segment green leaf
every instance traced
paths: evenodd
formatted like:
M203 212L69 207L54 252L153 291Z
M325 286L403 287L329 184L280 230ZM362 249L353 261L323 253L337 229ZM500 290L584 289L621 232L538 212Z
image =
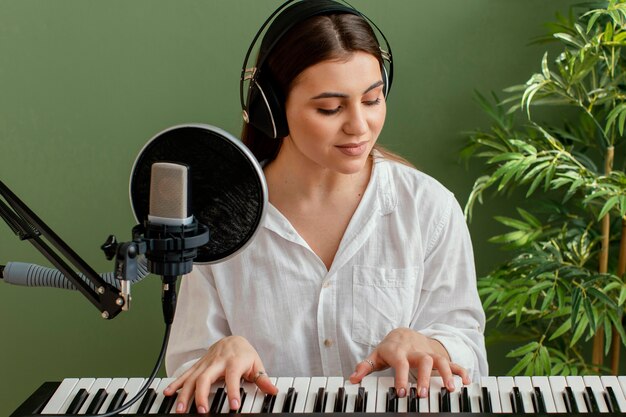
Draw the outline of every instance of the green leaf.
M510 352L506 355L506 357L511 358L522 356L523 356L530 352L534 352L539 347L539 343L535 341L526 344Z
M614 207L619 203L619 196L611 196L606 202L603 207L598 216L598 220L600 220Z
M550 78L550 71L548 67L548 52L545 52L542 59L541 66L543 75L548 81Z
M564 321L562 325L550 336L549 340L551 341L559 337L568 331L572 328L572 321L568 319Z
M571 340L570 343L570 347L571 347L575 346L579 339L580 339L587 329L589 324L589 320L585 314L581 315L579 320L576 324L575 330Z
M512 376L519 375L521 371L525 368L530 364L534 357L534 354L532 352L527 354L520 360L518 362L508 373L508 375Z

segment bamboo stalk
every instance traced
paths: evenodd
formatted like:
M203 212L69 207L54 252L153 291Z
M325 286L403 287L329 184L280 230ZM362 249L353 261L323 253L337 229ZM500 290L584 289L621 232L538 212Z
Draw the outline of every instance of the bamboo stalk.
M602 235L601 248L599 258L599 273L606 273L608 270L609 245L610 231L610 216L608 213L602 218L601 225L601 237ZM604 354L604 333L603 328L599 328L594 337L592 355L592 364L598 367L602 366ZM614 156L614 146L609 146L606 151L605 160L605 175L608 175L612 171Z
M626 271L626 218L622 218L622 226L618 260L617 273L618 276L624 278ZM616 329L613 329L612 334L613 336L611 349L612 353L611 360L611 370L613 375L618 375L619 370L619 366L621 346L621 340L619 334Z

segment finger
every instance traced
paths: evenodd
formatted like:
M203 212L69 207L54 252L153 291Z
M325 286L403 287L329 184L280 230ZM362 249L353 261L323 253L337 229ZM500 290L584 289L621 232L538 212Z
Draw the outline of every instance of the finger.
M395 371L395 387L398 397L403 398L406 396L407 391L409 368L408 360L404 359L392 364Z
M437 369L441 377L446 388L451 392L455 390L455 386L453 374L450 366L450 362L442 356L438 355L433 355L434 363L433 367Z
M451 370L455 375L459 375L461 378L464 385L468 385L471 383L471 379L466 369L455 363L450 362L450 366Z
M193 368L190 368L166 387L163 392L165 396L169 396L174 394L179 388L183 386L184 383L190 374L194 371L195 367L191 367Z
M210 405L208 400L212 384L219 378L220 375L208 368L202 372L191 377L195 379L195 402L198 413L203 414L207 413Z
M231 368L226 371L225 376L225 383L227 394L228 392L229 407L231 411L235 411L239 409L241 404L240 391L240 387L241 377L243 373L243 370L235 368Z
M376 363L374 359L370 357L358 363L353 374L349 378L351 383L358 383L366 376L371 373L375 371L376 367Z
M255 377L255 383L260 390L266 394L275 395L278 393L278 389L271 381L267 374L263 371L258 371Z
M417 376L416 381L418 396L422 398L428 397L429 387L434 361L430 355L424 354L420 354L418 358L415 359L415 363L414 367L417 371Z
M187 379L179 391L176 401L176 413L186 413L189 407L190 399L195 390L195 380L192 378L187 378Z

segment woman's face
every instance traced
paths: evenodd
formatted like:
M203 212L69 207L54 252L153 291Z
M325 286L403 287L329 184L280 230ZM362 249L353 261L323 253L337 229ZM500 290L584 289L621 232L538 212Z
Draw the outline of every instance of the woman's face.
M308 162L318 166L346 174L358 173L364 166L371 151L382 129L386 113L386 105L383 93L383 83L379 61L372 55L362 52L356 52L346 61L323 61L304 70L295 80L286 101L286 113L290 132L286 139L296 152Z

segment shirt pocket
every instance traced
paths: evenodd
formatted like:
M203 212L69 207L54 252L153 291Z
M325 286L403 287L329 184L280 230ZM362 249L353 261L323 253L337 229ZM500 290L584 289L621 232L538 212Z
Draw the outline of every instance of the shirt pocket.
M409 326L417 295L416 287L421 279L418 267L402 269L381 268L368 266L353 266L353 295L352 340L358 343L375 346L392 330L396 328Z

